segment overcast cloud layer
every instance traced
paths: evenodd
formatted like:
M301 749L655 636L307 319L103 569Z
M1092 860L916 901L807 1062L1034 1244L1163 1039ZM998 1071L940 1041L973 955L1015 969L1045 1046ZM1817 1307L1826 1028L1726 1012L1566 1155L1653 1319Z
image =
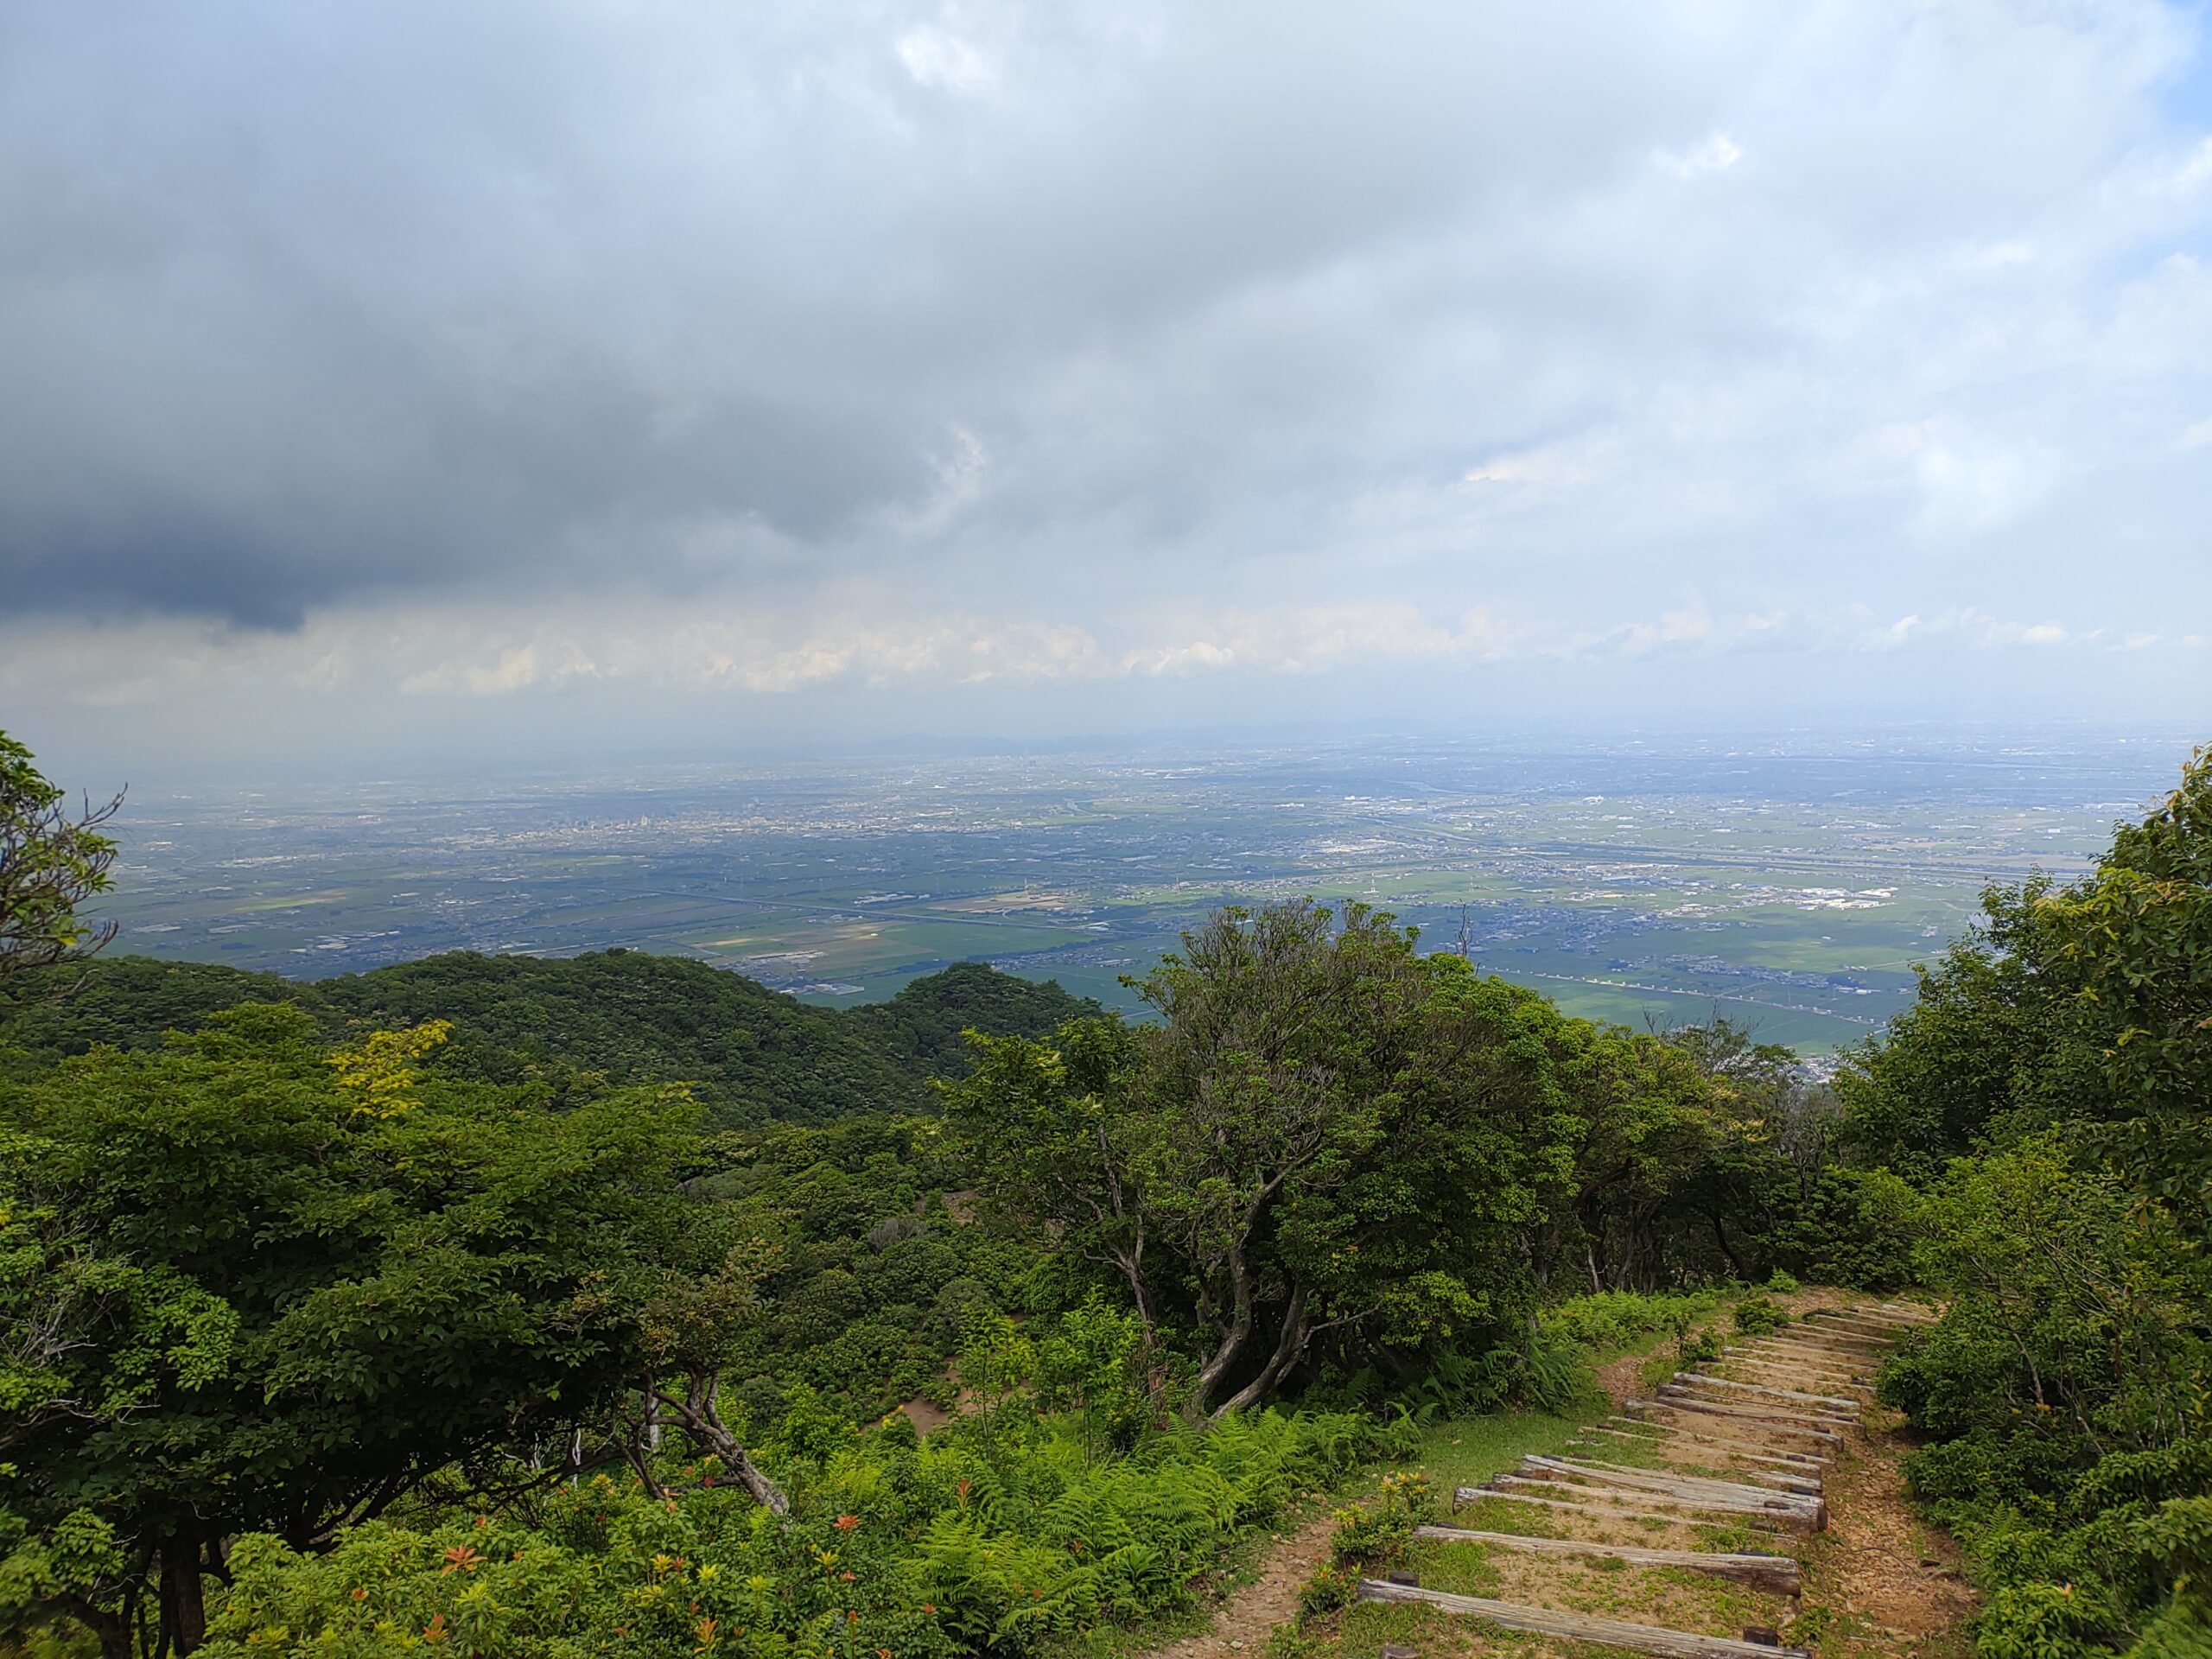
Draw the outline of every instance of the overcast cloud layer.
M1519 6L454 3L56 3L0 16L0 722L66 743L221 747L218 726L403 749L426 731L625 742L627 732L1090 728L1181 719L1548 708L1588 717L2023 710L2186 721L2212 715L2212 108L2204 10L2146 3Z

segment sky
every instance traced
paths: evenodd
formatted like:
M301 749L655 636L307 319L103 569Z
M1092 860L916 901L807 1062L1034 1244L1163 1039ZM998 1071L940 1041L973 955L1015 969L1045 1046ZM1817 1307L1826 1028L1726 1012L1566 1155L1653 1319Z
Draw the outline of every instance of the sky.
M1855 0L1836 4L992 3L386 0L371 7L192 0L118 8L36 0L0 10L0 727L92 772L734 752L762 746L1361 721L1451 730L2037 718L2202 729L2212 724L2212 20L2205 5Z

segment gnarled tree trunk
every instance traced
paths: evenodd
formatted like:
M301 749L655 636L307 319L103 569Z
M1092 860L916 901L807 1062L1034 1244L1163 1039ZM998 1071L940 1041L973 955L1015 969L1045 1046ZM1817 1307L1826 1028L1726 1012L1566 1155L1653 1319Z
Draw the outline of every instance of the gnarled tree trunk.
M1228 1249L1226 1262L1230 1282L1231 1305L1230 1325L1211 1355L1202 1363L1197 1380L1192 1402L1193 1408L1203 1413L1241 1357L1254 1326L1255 1313L1251 1273L1240 1240Z
M677 1421L692 1439L717 1459L763 1506L778 1515L789 1514L790 1501L780 1487L753 1462L746 1449L720 1416L716 1399L719 1380L718 1372L702 1371L690 1375L683 1395L662 1392L658 1396L676 1415Z
M1306 1315L1306 1290L1301 1285L1294 1290L1284 1316L1284 1322L1274 1349L1266 1364L1251 1380L1210 1414L1215 1417L1262 1402L1278 1385L1303 1353L1312 1332Z

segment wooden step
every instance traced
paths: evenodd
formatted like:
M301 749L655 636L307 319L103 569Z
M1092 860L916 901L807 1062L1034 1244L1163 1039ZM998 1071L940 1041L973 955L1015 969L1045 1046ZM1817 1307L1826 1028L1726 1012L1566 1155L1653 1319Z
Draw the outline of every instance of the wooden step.
M1821 1443L1807 1446L1779 1441L1755 1427L1743 1428L1726 1420L1686 1413L1659 1418L1628 1415L1607 1421L1625 1423L1643 1430L1713 1446L1733 1452L1785 1459L1821 1469L1834 1462L1840 1448ZM1654 1402L1661 1411L1668 1409L1668 1402Z
M1738 1464L1766 1461L1741 1456L1726 1456L1712 1448L1702 1449L1671 1440L1645 1440L1643 1449L1710 1465L1726 1465L1744 1481L1776 1486L1786 1491L1818 1493L1821 1479L1819 1470L1798 1465L1773 1466L1737 1469ZM1631 1450L1620 1436L1610 1434L1605 1439L1579 1437L1567 1443L1567 1449L1573 1456L1605 1465L1605 1461ZM1645 1467L1650 1465L1614 1465L1618 1467ZM1675 1465L1661 1464L1662 1471Z
M1784 1363L1802 1369L1855 1372L1864 1368L1859 1356L1836 1353L1808 1344L1799 1344L1785 1338L1761 1338L1724 1344L1724 1351L1759 1357L1770 1363Z
M1781 1452L1757 1442L1741 1442L1720 1437L1689 1433L1653 1424L1644 1424L1645 1432L1592 1424L1585 1433L1605 1435L1612 1439L1685 1456L1707 1456L1722 1460L1758 1464L1779 1469L1815 1472L1824 1466L1822 1460L1808 1454Z
M1740 1431L1723 1421L1700 1418L1685 1421L1655 1421L1617 1413L1605 1420L1604 1424L1649 1437L1686 1439L1741 1448L1764 1457L1816 1466L1833 1461L1834 1452L1822 1446L1803 1447L1779 1446L1750 1431Z
M1833 1362L1853 1362L1885 1355L1897 1345L1893 1338L1866 1336L1835 1326L1823 1327L1790 1326L1759 1337L1745 1338L1738 1332L1737 1340L1755 1343L1789 1344L1824 1356Z
M1754 1430L1767 1436L1806 1440L1839 1447L1844 1443L1841 1434L1821 1427L1789 1422L1762 1414L1694 1400L1662 1399L1649 1401L1628 1401L1624 1408L1633 1415L1647 1411L1665 1411L1718 1419L1746 1430Z
M1607 1544L1580 1540L1542 1538L1423 1524L1414 1529L1414 1537L1448 1542L1471 1542L1519 1553L1619 1560L1634 1565L1677 1567L1731 1580L1770 1593L1796 1597L1802 1592L1802 1569L1796 1559L1784 1555L1715 1553Z
M1859 1325L1882 1332L1892 1332L1910 1327L1916 1328L1924 1322L1897 1319L1886 1314L1855 1309L1818 1309L1806 1313L1798 1322L1804 1324L1836 1324Z
M1871 1390L1879 1367L1855 1368L1843 1365L1810 1363L1794 1354L1735 1349L1724 1350L1724 1357L1732 1363L1753 1364L1772 1371L1782 1371L1801 1381L1802 1385L1825 1388L1850 1388Z
M1699 1474L1669 1465L1630 1465L1607 1460L1602 1455L1578 1456L1571 1459L1550 1457L1533 1458L1535 1463L1571 1468L1578 1463L1605 1472L1654 1475L1687 1482L1774 1491L1808 1498L1819 1498L1822 1494L1822 1483L1817 1475L1788 1474L1764 1470L1732 1471L1728 1477Z
M1864 1319L1878 1325L1934 1325L1939 1314L1930 1314L1923 1310L1916 1314L1910 1314L1894 1305L1874 1303L1867 1307L1819 1307L1805 1315L1805 1319Z
M1789 1401L1764 1399L1755 1395L1733 1395L1698 1386L1672 1382L1662 1384L1656 1392L1659 1398L1708 1403L1726 1407L1787 1422L1802 1422L1841 1432L1859 1426L1861 1418L1855 1408L1842 1412L1828 1407L1806 1405Z
M1831 1334L1885 1344L1894 1343L1904 1332L1903 1327L1894 1327L1885 1323L1872 1323L1858 1321L1847 1318L1815 1314L1776 1327L1775 1334L1798 1333Z
M1841 1379L1855 1387L1867 1387L1870 1375L1837 1360L1817 1358L1779 1347L1742 1347L1729 1344L1720 1352L1735 1365L1762 1365L1777 1371L1798 1371L1829 1380Z
M1710 1414L1718 1414L1746 1424L1756 1424L1765 1433L1776 1428L1795 1428L1840 1437L1855 1425L1852 1421L1738 1400L1667 1384L1661 1387L1655 1397L1656 1403Z
M1819 1496L1792 1493L1763 1486L1660 1471L1603 1468L1594 1465L1533 1456L1523 1459L1517 1473L1497 1477L1501 1482L1523 1479L1622 1490L1645 1494L1673 1503L1800 1520L1808 1530L1819 1531L1825 1526L1825 1506Z
M1849 1414L1855 1421L1860 1410L1860 1402L1851 1399L1789 1389L1719 1377L1703 1373L1679 1371L1674 1374L1674 1382L1686 1385L1710 1385L1727 1390L1740 1390L1768 1397L1830 1407Z
M1649 1507L1636 1508L1632 1495L1625 1492L1600 1493L1592 1490L1555 1485L1554 1491L1579 1491L1601 1501L1592 1502L1548 1497L1533 1492L1503 1491L1488 1486L1455 1488L1453 1510L1472 1503L1489 1500L1538 1506L1575 1513L1588 1517L1624 1522L1650 1520L1685 1528L1713 1524L1698 1515L1669 1514ZM1780 1517L1747 1515L1740 1517L1742 1523L1758 1530L1779 1532L1787 1529Z
M1840 1379L1768 1370L1727 1361L1726 1379L1745 1382L1764 1389L1781 1389L1789 1392L1808 1392L1859 1390L1859 1395L1852 1408L1862 1413L1873 1399L1873 1389ZM1710 1375L1721 1376L1718 1370Z
M1726 1350L1721 1363L1755 1374L1757 1378L1774 1386L1793 1385L1853 1390L1862 1395L1872 1392L1871 1384L1847 1372L1834 1371L1822 1367L1803 1365L1739 1349Z
M1832 1325L1822 1328L1800 1325L1783 1327L1758 1339L1774 1342L1790 1341L1804 1345L1833 1352L1851 1352L1878 1356L1886 1352L1895 1344L1891 1338L1851 1332Z
M1847 1341L1885 1347L1892 1346L1908 1332L1905 1327L1875 1326L1835 1319L1808 1319L1776 1328L1770 1335Z
M1489 1484L1493 1491L1508 1494L1530 1488L1571 1491L1593 1497L1619 1496L1694 1510L1707 1516L1723 1515L1756 1518L1789 1530L1810 1533L1821 1530L1825 1523L1824 1512L1802 1509L1801 1501L1782 1493L1771 1493L1768 1503L1745 1503L1729 1497L1700 1495L1601 1478L1594 1475L1579 1477L1571 1481L1563 1477L1527 1477L1508 1473L1493 1477Z
M1802 1327L1789 1327L1761 1336L1737 1336L1733 1347L1765 1347L1795 1354L1813 1363L1850 1370L1867 1359L1878 1358L1894 1346L1890 1343L1877 1343L1881 1354L1863 1354L1849 1351Z
M1358 1585L1359 1598L1369 1601L1427 1604L1449 1612L1480 1618L1506 1630L1545 1635L1658 1656L1662 1659L1812 1659L1807 1649L1784 1648L1667 1629L1364 1579Z

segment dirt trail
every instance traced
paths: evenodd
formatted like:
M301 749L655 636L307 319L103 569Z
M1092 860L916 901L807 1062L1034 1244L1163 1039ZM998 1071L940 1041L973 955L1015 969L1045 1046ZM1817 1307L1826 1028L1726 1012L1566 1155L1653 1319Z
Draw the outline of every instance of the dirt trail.
M1869 1412L1866 1453L1838 1469L1828 1487L1832 1523L1808 1555L1805 1607L1827 1611L1823 1621L1830 1633L1820 1646L1824 1657L1909 1650L1929 1655L1968 1651L1962 1628L1975 1609L1975 1597L1961 1575L1959 1549L1947 1535L1921 1522L1913 1511L1899 1471L1902 1419L1891 1412Z
M1304 1522L1270 1548L1255 1579L1236 1590L1219 1610L1211 1629L1156 1650L1155 1659L1218 1659L1264 1648L1271 1631L1295 1618L1301 1589L1327 1559L1334 1521L1325 1513Z

